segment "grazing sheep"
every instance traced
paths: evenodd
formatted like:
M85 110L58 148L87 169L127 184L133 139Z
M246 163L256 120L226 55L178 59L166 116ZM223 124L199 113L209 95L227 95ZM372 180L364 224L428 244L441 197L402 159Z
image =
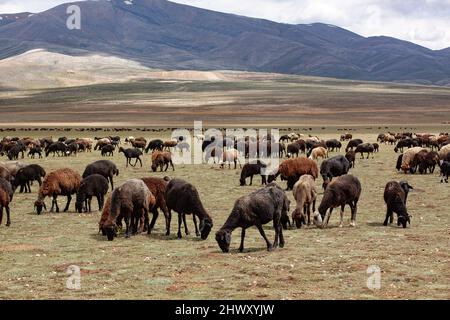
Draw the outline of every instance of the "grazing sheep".
M40 157L38 158L41 159L42 157L42 148L39 146L35 146L37 147L33 147L29 150L28 155L28 157L32 157L30 158L34 159L36 154Z
M322 158L324 159L328 158L328 150L325 148L321 147L317 147L313 149L309 158L314 160L318 160L318 158Z
M154 151L152 154L152 163L151 168L153 172L156 172L158 167L159 167L161 172L166 171L167 171L170 164L172 168L174 172L175 171L172 159L172 155L171 152L167 151ZM165 169L164 170L164 165L166 165Z
M325 142L326 147L331 151L340 151L341 147L342 147L342 143L336 139L330 139Z
M349 205L351 209L351 226L355 226L356 224L357 204L361 194L361 184L359 180L352 175L347 174L336 178L329 184L325 192L318 210L314 217L314 222L318 227L325 228L328 224L332 212L334 208L341 207L340 218L340 227L343 227L343 218L345 205Z
M85 169L82 176L83 178L87 178L89 176L93 174L99 174L101 175L110 181L111 185L111 189L114 189L114 186L113 177L119 175L119 171L116 166L112 161L106 160L98 160L88 165Z
M306 153L306 145L304 141L302 140L291 143L287 147L287 156L290 157L295 155L297 158L301 152Z
M51 152L52 154L53 152L53 157L55 157L55 155L62 156L66 156L68 151L68 148L66 144L62 142L56 142L50 145L45 149L45 154L47 158Z
M153 230L154 226L159 214L158 209L162 210L165 217L166 229L166 236L170 235L170 227L171 217L168 209L166 203L165 197L165 193L168 182L170 179L166 177L164 179L152 177L150 178L142 178L143 181L147 186L155 198L156 203L153 207L152 211L153 215L152 221L150 222L149 229L149 234Z
M314 212L316 203L317 193L315 186L315 180L312 176L308 175L304 175L295 183L293 190L293 195L296 202L296 209L292 213L292 219L296 224L297 228L301 228L303 224L306 224L306 215L308 215L308 220L307 224L310 225L311 204Z
M302 158L297 158L285 160L280 164L278 169L276 173L268 176L268 183L275 181L280 174L282 179L283 180L287 180L287 190L292 190L294 185L302 175L307 174L312 175L316 180L320 172L316 161L306 158L300 157Z
M244 247L244 242L246 229L255 225L266 242L268 252L279 246L283 248L285 243L283 235L282 220L287 218L289 208L290 204L288 198L280 187L273 183L248 195L237 199L231 212L225 223L216 234L216 241L223 252L229 252L232 232L237 228L242 228L240 249L238 250L243 253ZM275 231L275 239L272 245L267 238L262 225L269 223L272 220Z
M5 167L1 165L0 166L0 178L2 178L10 182L12 182L14 181L14 177L9 170Z
M398 219L397 224L398 226L402 225L405 229L408 222L410 225L410 217L407 212L406 205L407 198L409 191L414 188L405 181L402 181L399 183L395 181L387 182L384 193L384 200L387 206L386 218L385 219L383 225L387 227L389 219L391 224L393 221L393 213L396 212Z
M425 157L420 161L419 166L419 173L422 174L426 174L429 169L430 173L434 173L434 172L436 165L439 165L439 154L435 151L431 151L426 153Z
M171 211L173 210L178 213L178 238L182 239L181 228L182 219L185 226L185 232L187 236L189 233L186 222L185 214L192 214L195 227L196 234L198 237L199 233L197 226L196 217L197 215L200 220L200 233L201 239L206 240L213 226L213 222L212 219L204 208L199 196L197 189L192 184L180 179L173 179L167 184L165 195L166 203L169 210L169 215L171 215Z
M255 175L259 175L260 174L262 178L262 185L263 185L267 184L266 173L265 175L266 164L265 164L259 160L258 159L256 163L248 163L243 166L241 173L240 180L240 185L245 187L246 183L246 178L250 177L250 185L252 185L253 176Z
M356 154L354 151L348 151L345 156L345 158L349 161L350 165L350 168L355 168Z
M126 166L127 168L129 164L130 165L134 167L136 166L138 161L139 161L142 168L142 165L143 167L141 158L140 158L143 154L141 150L134 148L125 149L122 147L119 148L119 153L123 153L126 158ZM136 159L134 165L131 164L131 159Z
M323 179L323 189L325 190L334 177L338 177L348 173L350 168L350 163L346 157L340 155L323 161L320 168L320 174Z
M24 192L27 193L27 192L31 193L30 183L34 181L38 182L40 187L42 184L41 178L45 178L46 172L40 165L35 164L31 164L19 170L14 178L13 187L15 191L19 185L20 187L20 193Z
M380 145L377 143L373 143L372 146L373 144L374 152L378 153L379 151Z
M114 156L115 146L111 144L112 145L106 145L101 148L101 156Z
M354 140L350 140L345 150L345 152L349 152L347 151L352 150L355 148L359 145L363 143L363 140L359 139L352 139Z
M52 204L50 212L54 212L54 207L56 207L56 212L59 212L59 207L57 203L57 197L60 195L67 196L67 203L64 212L67 212L73 195L77 192L82 180L81 176L76 172L69 168L64 168L52 172L47 175L44 180L40 188L37 201L35 203L35 207L37 211L38 215L40 215L43 208L46 209L44 199L47 197L52 197Z
M10 215L10 209L9 205L13 199L13 190L11 185L10 182L0 177L0 225L2 224L3 214L3 210L5 209L7 217L6 227L7 226L8 228L11 224Z
M107 179L103 176L98 174L93 174L83 179L80 185L76 195L76 203L75 205L76 211L80 213L85 212L91 212L91 203L92 197L96 196L98 203L100 212L103 208L104 204L104 198L108 191L109 183Z
M440 159L443 160L449 153L450 155L450 143L449 145L443 146L439 152L438 151Z
M231 162L234 162L234 169L237 169L237 163L239 163L240 167L241 168L242 168L241 161L240 163L239 156L239 151L235 149L227 149L229 150L225 150L222 154L222 162L219 166L223 169L226 162L228 162L229 166L229 169L231 169Z
M415 147L407 150L403 153L401 169L403 170L405 174L409 171L410 173L414 173L414 164L413 162L416 155L420 152L426 152L427 150L421 147Z
M446 161L443 161L440 167L440 176L442 176L441 183L445 182L448 183L448 181L450 173L450 162Z
M126 181L123 185L113 190L111 197L111 203L108 217L103 225L103 229L106 234L109 241L113 241L115 236L117 235L117 219L121 214L125 222L126 226L125 237L128 238L133 234L138 233L138 224L141 220L142 216L144 217L144 225L147 226L147 230L149 231L148 223L149 223L148 213L150 209L150 200L153 200L153 205L155 201L154 197L143 181L139 179L133 179Z
M403 152L404 152L404 148L407 148L418 147L418 143L412 139L411 138L407 138L399 141L394 149L394 150L397 154L398 151Z
M374 146L370 143L365 143L358 145L355 150L356 155L358 153L362 154L361 155L361 159L364 159L364 153L367 153L367 158L365 159L369 159L369 155L372 154L372 158L374 158L374 150L375 150Z
M17 174L18 170L27 166L26 164L18 161L0 161L0 166L2 166L7 169L8 169L11 175L14 176Z

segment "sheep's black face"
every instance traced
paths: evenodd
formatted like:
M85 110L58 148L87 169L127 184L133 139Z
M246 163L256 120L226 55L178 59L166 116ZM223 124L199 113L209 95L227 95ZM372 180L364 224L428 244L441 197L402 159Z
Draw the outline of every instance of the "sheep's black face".
M228 253L231 241L231 232L227 231L218 231L216 234L216 240L223 253Z
M276 180L276 176L274 175L268 175L268 177L267 182L270 183Z
M245 179L240 179L240 186L245 186L246 184Z
M113 226L108 226L103 228L104 234L105 232L108 240L109 241L113 241L115 236L117 235L116 230L117 229Z
M208 237L213 225L212 221L204 219L200 223L200 227L199 225L201 237L202 240L206 240Z
M38 215L40 215L42 213L43 209L47 208L46 207L44 202L42 201L36 201L35 204L35 208Z
M76 202L75 206L76 210L78 213L82 213L83 209L83 205L82 202Z
M156 172L157 168L157 165L156 164L152 164L151 168L153 172Z
M410 217L409 215L407 216L399 216L398 219L397 224L398 226L402 225L403 228L406 228L408 223L410 224Z

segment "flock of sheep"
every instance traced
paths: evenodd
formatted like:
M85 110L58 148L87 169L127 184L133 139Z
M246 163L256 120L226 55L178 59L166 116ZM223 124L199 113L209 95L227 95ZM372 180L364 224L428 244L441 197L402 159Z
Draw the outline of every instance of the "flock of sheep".
M334 208L340 208L340 226L343 226L344 207L348 205L351 210L351 226L355 226L358 203L362 188L359 179L348 172L354 167L357 154L368 157L379 151L380 144L395 145L394 152L401 152L396 168L407 173L433 173L438 165L441 171L442 180L447 182L450 171L450 139L448 133L433 135L406 133L380 133L376 143L368 143L344 133L339 139L322 140L317 137L305 136L295 133L284 135L277 141L270 135L255 139L248 138L238 139L233 137L220 140L214 137L196 137L201 140L205 159L218 159L222 168L227 161L230 168L233 161L236 170L239 158L258 159L247 163L242 167L239 183L244 187L249 177L251 186L254 175L260 175L263 187L238 199L225 223L216 233L216 241L223 252L229 252L232 231L242 228L240 251L244 250L246 228L256 226L266 242L268 250L284 246L283 230L291 226L291 221L298 228L313 223L320 228L326 228ZM77 212L92 212L91 201L95 197L102 215L99 224L99 231L111 241L116 238L125 221L125 238L143 232L152 233L160 209L165 216L166 235L170 235L172 211L178 214L178 238L182 238L182 224L186 235L189 234L185 215L192 215L196 236L207 239L213 227L213 219L204 207L197 189L189 182L179 179L150 177L128 180L118 187L114 187L114 177L119 175L119 170L112 161L103 159L89 164L81 175L70 168L62 168L48 173L38 164L25 165L19 161L26 151L29 157L68 156L82 152L100 151L102 157L112 156L116 150L124 154L126 165L142 165L141 158L144 152L152 152L152 171L167 171L169 166L175 171L172 159L173 151L189 151L190 145L183 137L168 141L129 137L122 143L119 136L97 138L70 139L63 137L54 142L51 138L38 139L13 137L9 136L1 139L0 156L7 156L9 160L0 162L0 225L5 209L7 217L6 227L10 225L10 204L18 187L20 192L31 192L31 184L36 180L40 187L34 207L39 216L47 207L44 200L48 197L52 200L50 212L60 212L57 200L58 196L68 197L64 212L69 211L72 195L76 195L75 208ZM408 193L413 187L406 181L391 181L386 184L384 195L387 209L384 225L394 222L393 213L397 213L397 225L406 228L410 220L406 205ZM292 190L296 205L289 218L290 203L285 191L275 182L279 178L287 183L287 190ZM320 176L323 180L324 193L316 212L317 192L315 182ZM274 157L287 158L274 170L269 170L265 160ZM264 232L263 225L273 222L275 241L271 243ZM347 144L344 155L329 157L329 152L341 150L343 141ZM319 169L318 158L324 158ZM112 192L107 196L110 185Z

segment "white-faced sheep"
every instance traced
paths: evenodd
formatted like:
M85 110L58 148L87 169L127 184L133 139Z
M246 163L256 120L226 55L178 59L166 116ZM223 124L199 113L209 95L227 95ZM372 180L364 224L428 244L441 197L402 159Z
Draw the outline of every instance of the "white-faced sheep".
M344 209L346 205L349 205L351 209L351 226L355 226L356 224L357 204L361 194L361 184L359 180L352 175L343 175L333 180L328 186L325 192L318 210L314 217L314 222L318 227L325 228L328 224L332 212L334 208L341 207L340 218L340 227L343 227L343 221Z
M59 207L57 203L57 197L60 195L67 196L67 203L64 212L68 211L72 196L74 194L77 192L82 180L81 176L75 171L69 168L64 168L52 172L48 174L45 178L41 187L40 188L37 201L35 203L35 207L37 211L38 215L41 214L43 208L46 209L45 203L44 201L46 197L52 197L52 204L50 212L54 212L54 207L56 207L56 212L59 212Z
M306 215L308 216L308 220L307 224L310 225L311 205L312 205L314 213L315 208L317 193L315 186L315 180L312 176L308 175L304 175L295 183L293 190L293 195L296 202L296 209L292 213L292 220L296 223L297 228L301 228L303 224L306 224Z
M398 217L397 225L399 226L402 225L404 229L410 221L410 216L407 211L406 206L407 198L409 191L414 188L408 184L410 183L403 181L399 183L395 181L387 182L384 193L384 200L387 206L386 218L385 219L383 225L387 227L388 221L393 224L393 213L395 212Z
M232 232L237 228L242 228L241 239L241 243L239 249L241 253L244 249L244 242L246 229L253 226L257 227L266 244L269 251L279 246L284 247L284 241L282 223L283 217L287 218L290 203L286 195L281 188L274 183L272 183L261 189L251 193L236 200L230 215L223 226L216 234L216 241L223 252L229 252ZM268 223L272 220L275 231L275 239L273 244L270 243L264 232L263 225Z
M173 179L167 184L165 195L166 203L169 210L169 215L171 215L171 211L173 210L178 213L178 238L182 239L181 228L182 219L185 226L185 232L187 236L189 233L186 222L185 214L192 214L195 226L196 236L200 235L202 240L206 240L213 226L213 222L212 219L205 209L200 199L197 189L192 184L180 179ZM200 220L200 234L198 230L196 220L196 215Z
M403 154L401 168L403 170L405 174L409 171L410 173L414 173L414 169L413 160L414 160L416 155L420 152L426 152L427 150L421 147L416 147L406 150Z

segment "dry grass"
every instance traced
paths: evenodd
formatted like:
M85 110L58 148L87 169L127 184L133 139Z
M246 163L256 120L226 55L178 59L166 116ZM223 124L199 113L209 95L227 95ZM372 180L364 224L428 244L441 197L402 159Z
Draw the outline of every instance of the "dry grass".
M322 230L313 227L285 232L286 248L267 253L263 240L255 229L248 230L245 250L243 254L238 253L240 229L233 233L231 254L222 254L214 239L214 233L224 222L237 198L258 188L260 178L254 178L254 187L239 187L239 170L221 170L210 165L176 166L176 172L169 171L168 175L188 180L197 186L204 204L214 219L214 229L207 241L199 241L191 235L180 240L176 239L176 216L172 222L172 236L165 238L163 218L159 218L152 236L139 235L127 240L121 237L110 243L96 231L100 213L78 214L73 212L73 204L69 213L45 213L39 217L32 210L38 187L33 185L32 194L16 194L12 207L12 227L0 226L0 298L7 299L280 299L428 299L433 298L448 299L450 295L450 271L448 197L450 193L450 186L439 182L438 174L422 176L418 175L405 177L394 170L396 156L392 147L382 145L380 153L375 155L375 159L357 160L357 166L351 173L360 178L363 188L356 228L348 227L349 213L345 215L346 227L337 229L338 215L333 214L330 229ZM382 194L386 181L406 179L416 188L408 200L412 217L412 228L382 227L385 210ZM69 158L49 158L34 161L44 166L47 171L69 166L81 172L87 164L99 158L97 152ZM150 158L146 155L143 168L125 168L123 155L116 155L113 160L118 164L121 174L117 179L118 184L132 177L163 176L168 173L150 173ZM79 292L66 289L66 268L72 264L80 266L82 274L82 288ZM366 287L367 267L374 264L380 266L382 273L382 289L373 292ZM354 134L366 141L375 141L378 130L374 128ZM316 128L314 132L325 139L340 135L336 128L324 130ZM146 138L169 137L167 132L163 134L145 133ZM267 229L268 236L273 239L273 232L268 224ZM193 231L192 219L188 219L189 228ZM60 203L65 205L65 199L60 198ZM316 182L319 191L321 181Z

